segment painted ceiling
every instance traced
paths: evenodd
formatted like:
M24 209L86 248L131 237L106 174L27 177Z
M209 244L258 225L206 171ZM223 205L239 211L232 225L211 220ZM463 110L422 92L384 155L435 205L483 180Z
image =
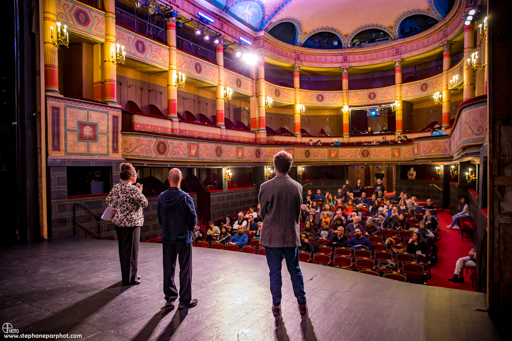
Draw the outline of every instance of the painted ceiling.
M423 14L441 20L446 14L438 4L438 0L203 0L212 4L252 29L257 31L268 30L282 22L293 22L297 28L299 36L297 41L302 42L309 36L317 32L326 31L332 32L339 36L344 42L348 41L357 33L365 29L378 28L390 33L392 37L397 37L398 26L403 19L413 14Z

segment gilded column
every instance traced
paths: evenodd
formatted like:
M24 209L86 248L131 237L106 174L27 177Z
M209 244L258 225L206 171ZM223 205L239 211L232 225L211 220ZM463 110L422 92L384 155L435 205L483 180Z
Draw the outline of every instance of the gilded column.
M116 87L116 65L110 60L115 58L116 48L116 33L115 0L104 0L105 14L105 42L103 45L103 67L102 71L103 93L103 101L110 104L117 104Z
M293 66L294 70L294 87L295 95L294 118L294 133L296 137L300 142L301 138L301 115L299 110L300 100L300 67L299 65L295 65Z
M445 42L443 45L443 73L442 94L442 98L443 102L442 107L442 128L447 128L450 124L450 118L451 96L450 91L448 88L449 85L448 72L451 66L451 42Z
M472 25L464 26L464 81L463 100L465 101L474 97L475 96L474 75L474 71L470 66L468 60L471 61L471 55L474 49L474 24L470 24Z
M349 106L348 92L349 88L348 73L348 67L343 67L342 70L342 95L343 107L348 106ZM343 136L345 140L349 140L350 129L349 125L350 119L350 111L346 111L344 112L343 113Z
M403 114L402 95L401 97L402 89L402 70L401 65L402 59L395 60L395 103L398 105L395 112L395 118L396 122L395 124L396 134L401 134L403 131Z
M221 137L224 138L226 134L225 126L224 113L224 78L223 55L223 45L219 44L216 48L216 54L218 69L218 81L216 97L216 122L217 126L221 128Z
M95 101L102 101L103 97L102 66L103 62L102 55L102 44L94 44L93 47L93 95Z
M166 25L167 35L167 43L169 46L169 67L167 73L167 79L168 77L167 86L168 112L167 113L168 118L171 119L171 125L172 133L179 134L179 123L177 109L177 87L172 85L176 83L177 79L177 60L176 37L176 22L174 17L167 21Z
M252 84L252 95L250 98L250 127L251 131L257 134L258 128L258 110L257 91L258 93L257 87L258 83L257 82L257 67L253 66L252 66L250 70L251 72L251 77L253 81Z
M266 143L266 137L267 139L266 130L266 122L265 99L266 95L265 90L265 73L264 60L263 55L258 62L257 85L257 91L258 113L258 121L257 142Z
M484 59L485 67L485 71L484 78L485 86L484 93L487 94L488 94L488 69L489 71L488 64L488 35L486 30L485 35L485 46L484 51L485 55Z
M52 44L52 34L54 39L56 39L56 35L57 27L56 22L57 0L45 0L43 1L44 41L44 66L45 88L45 92L59 93L58 74L58 48Z

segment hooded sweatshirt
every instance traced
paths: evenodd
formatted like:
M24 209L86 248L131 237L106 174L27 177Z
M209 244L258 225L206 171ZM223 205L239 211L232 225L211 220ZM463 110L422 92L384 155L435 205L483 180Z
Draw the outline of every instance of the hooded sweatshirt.
M185 245L192 242L192 235L197 222L197 218L192 198L188 194L176 187L171 187L159 195L157 203L157 212L159 224L162 226L162 242L166 244Z

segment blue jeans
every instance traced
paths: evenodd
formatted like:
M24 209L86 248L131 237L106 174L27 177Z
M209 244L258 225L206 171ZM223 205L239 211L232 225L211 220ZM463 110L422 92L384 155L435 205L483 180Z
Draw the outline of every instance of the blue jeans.
M265 246L267 263L269 267L270 287L274 307L279 307L281 303L282 293L281 294L282 280L281 275L282 261L284 256L291 279L295 297L296 297L299 305L305 305L306 301L303 278L299 264L298 247L273 248Z
M460 213L455 215L452 218L452 226L458 224L458 220L461 218L466 218L470 216L463 214L461 214Z

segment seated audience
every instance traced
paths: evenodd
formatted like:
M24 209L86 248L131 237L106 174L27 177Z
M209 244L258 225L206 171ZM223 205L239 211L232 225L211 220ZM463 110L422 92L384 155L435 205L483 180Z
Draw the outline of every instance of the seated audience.
M319 189L314 197L314 200L325 200L325 195L323 194L322 193L320 189Z
M349 204L345 204L343 207L343 217L344 215L347 219L349 216L353 211L353 207L348 205Z
M415 232L413 232L413 233L406 248L406 252L410 254L414 254L415 255L417 260L423 261L428 256L426 256L428 252L428 248L427 244L423 241L419 233Z
M383 191L379 190L377 193L377 201L379 202L379 206L381 201L386 201L388 200L386 196L384 194L383 196Z
M366 131L363 133L368 134L374 134L374 132L371 127L368 127Z
M398 136L395 141L395 143L402 143L403 141L402 142L402 137L400 136Z
M424 241L428 239L429 238L435 238L435 236L433 233L433 232L426 228L426 226L424 222L420 220L418 229L416 229L416 231Z
M363 191L364 191L364 186L362 185L362 181L359 179L358 179L356 184L353 188L353 192L356 197L360 197L361 196Z
M381 129L381 132L379 133L388 133L389 131L385 125L383 125Z
M242 227L244 231L246 230L247 226L247 219L246 221L243 217L243 212L239 212L238 214L238 218L233 224L232 229L232 233L235 234L239 227Z
M329 246L336 247L346 247L347 245L348 238L344 234L344 230L342 226L340 226L336 229L335 229L332 237Z
M378 139L374 139L372 143L370 144L373 145L377 145L380 143L376 140Z
M457 260L455 269L454 274L454 276L450 279L449 280L454 282L455 283L464 283L463 272L462 273L463 268L472 268L476 267L476 263L477 249L476 245L468 252L468 256L460 258Z
M220 243L224 245L231 239L231 235L228 231L228 227L227 227L224 225L222 225L220 229L220 234L216 241L216 242Z
M263 222L263 217L262 219L261 214L259 208L258 209L256 212L256 215L255 222L260 223L258 222Z
M398 209L398 213L404 215L409 213L409 211L404 200L401 200L399 203Z
M348 223L345 229L345 233L349 236L352 236L355 232L356 229L361 229L359 230L364 231L363 227L360 223L360 220L358 216L354 216L352 222Z
M386 228L386 224L385 217L383 214L379 214L377 220L374 222L377 227L381 230Z
M331 144L331 146L339 146L341 145L340 141L339 141L336 139L335 138Z
M329 226L329 224L326 220L322 223L322 227L319 229L317 234L318 238L318 239L331 240L332 238L332 230Z
M244 217L244 219L248 219L249 217L250 216L254 214L255 213L253 208L251 206Z
M396 227L399 229L404 230L408 230L410 229L410 225L408 221L403 213L399 213L399 219L398 219Z
M373 249L371 244L367 238L363 237L363 233L361 229L357 228L355 231L356 236L351 238L348 243L347 246L353 248L359 248L357 249L364 248L369 250Z
M339 207L342 211L344 208L343 200L341 199L337 199L336 205L334 209L334 211L338 211Z
M402 143L410 142L412 140L408 139L407 135L403 135L402 138Z
M331 219L328 214L330 212L326 211L323 211L322 214L322 219L321 221L322 227L324 223L327 223L327 225L330 225Z
M411 167L407 174L408 180L415 180L417 172L416 174L416 172L413 167Z
M383 193L385 192L385 187L382 183L382 181L381 179L377 179L377 181L373 188L373 193L378 193L379 191Z
M307 205L303 204L302 206L301 204L300 217L300 222L303 223L308 220L309 213L309 209L308 209Z
M456 229L460 229L460 227L457 221L461 218L465 218L469 217L469 207L465 200L465 198L461 198L459 204L458 209L458 213L453 216L452 219L452 223L446 227L449 229L451 228Z
M410 200L411 201L406 202L408 210L412 213L416 211L416 210L419 206L419 204L416 197L414 196L412 196Z
M343 199L344 197L344 193L342 193L342 189L340 188L339 188L336 195L335 194L335 199Z
M200 228L199 224L197 223L194 229L192 236L192 240L198 241L202 241L206 238L205 234Z
M361 131L358 130L357 127L353 127L352 130L351 134L361 134Z
M258 227L256 234L254 238L256 239L260 239L261 235L261 231L263 223L261 222L259 222L257 223Z
M306 145L311 146L313 145L313 141L311 138L306 144Z
M316 211L313 209L311 209L309 217L309 221L311 222L312 226L315 230L315 231L317 230L319 226L320 220L318 217L320 216L320 214L316 214Z
M422 211L427 212L425 211L429 211L432 215L436 215L437 214L437 210L435 206L433 204L431 200L432 199L427 199L426 204L423 206Z
M316 145L318 146L322 146L322 141L321 140L317 140Z
M303 252L314 253L315 249L314 245L308 240L310 239L305 233L301 233L301 243L299 246L299 252Z
M436 217L432 215L430 211L425 211L425 214L423 218L423 221L428 229L434 232L438 229L438 222Z
M379 143L382 144L390 144L390 142L388 141L386 136L383 136L382 139L383 140Z
M309 207L311 207L312 201L310 195L307 195L305 199L303 200L303 204Z
M216 226L215 226L213 221L209 221L208 228L206 234L206 239L207 241L211 241L215 239L214 235L218 237L220 234L220 229Z
M440 125L438 124L436 124L433 129L431 133L432 136L439 136L444 135L444 131L442 130L441 129Z
M226 216L224 225L229 228L230 228L232 224L231 219L229 216Z
M392 229L397 228L399 217L398 211L396 207L393 207L391 212L386 219L384 225L386 229Z
M370 203L366 196L366 193L364 192L362 192L360 197L356 199L356 204L358 208L362 208L365 205L369 205Z
M250 215L248 219L247 228L246 227L246 232L254 231L255 233L258 229L258 224L255 220L253 215Z
M228 244L235 245L239 246L241 248L247 244L248 242L248 238L247 234L244 233L244 228L241 226L239 226L236 234L234 234L232 238L229 240Z
M335 230L340 227L343 227L343 217L342 219L341 215L342 214L338 215L333 219L333 224L332 222L331 227L334 231Z
M301 232L305 234L306 234L307 238L310 239L315 240L317 233L310 221L307 221L304 226L304 227Z
M378 235L381 231L381 229L374 223L373 219L368 219L366 222L365 235L369 236L370 234L371 236Z

